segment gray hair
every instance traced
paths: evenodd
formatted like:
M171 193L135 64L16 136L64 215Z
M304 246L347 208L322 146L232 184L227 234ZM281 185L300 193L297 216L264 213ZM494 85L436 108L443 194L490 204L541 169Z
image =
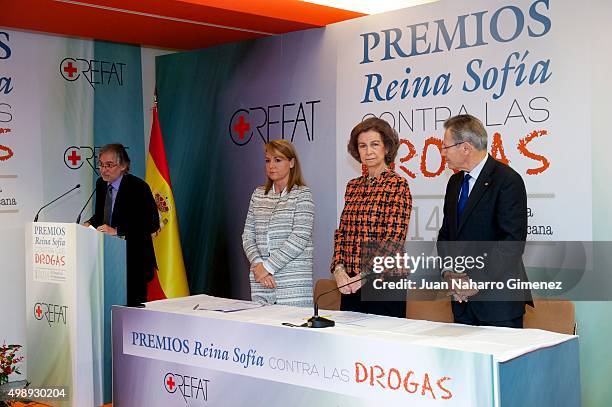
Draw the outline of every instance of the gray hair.
M126 165L126 171L124 172L129 172L130 166L131 161L124 146L118 143L114 143L110 144L106 144L99 149L98 156L101 156L102 154L111 152L115 154L116 158L116 162L120 165Z
M479 151L487 150L487 134L484 126L480 120L475 117L468 114L454 116L448 119L444 123L444 128L449 130L455 143L466 142L470 144Z

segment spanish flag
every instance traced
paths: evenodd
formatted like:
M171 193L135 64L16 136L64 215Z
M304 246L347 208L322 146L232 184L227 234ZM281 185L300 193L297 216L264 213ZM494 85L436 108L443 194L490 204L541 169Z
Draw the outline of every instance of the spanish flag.
M158 117L157 102L153 109L153 119L146 168L146 181L150 186L155 199L160 217L160 231L153 239L157 267L154 271L154 278L148 285L147 301L151 301L160 299L180 297L189 295L189 291L180 240L177 215L163 141Z

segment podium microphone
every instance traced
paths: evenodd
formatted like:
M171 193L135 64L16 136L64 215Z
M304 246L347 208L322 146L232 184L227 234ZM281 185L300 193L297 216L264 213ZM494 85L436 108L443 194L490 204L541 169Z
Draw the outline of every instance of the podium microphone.
M40 208L37 213L33 221L33 222L37 222L39 217L40 212L45 208L57 201L71 192L79 188L80 188L80 184L77 184L76 186L72 188L68 191L58 197Z
M335 322L326 318L322 317L318 315L318 300L323 296L336 291L340 289L348 286L351 284L365 280L375 274L371 273L368 273L359 279L349 283L344 284L335 288L322 293L317 296L314 302L314 315L309 319L305 325L310 328L322 328L331 327L335 326Z
M78 224L80 224L80 222L82 214L91 200L95 193L97 189L97 184L96 186L83 207L79 213L77 217L76 222Z

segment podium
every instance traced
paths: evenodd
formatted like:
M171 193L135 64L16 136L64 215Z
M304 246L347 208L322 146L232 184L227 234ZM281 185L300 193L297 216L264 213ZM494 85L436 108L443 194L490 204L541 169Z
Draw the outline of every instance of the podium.
M126 303L126 264L125 241L73 223L51 223L39 222L26 225L26 257L25 261L26 283L26 362L28 366L28 380L32 389L57 389L58 397L44 403L60 406L100 406L112 398L111 341L111 305Z

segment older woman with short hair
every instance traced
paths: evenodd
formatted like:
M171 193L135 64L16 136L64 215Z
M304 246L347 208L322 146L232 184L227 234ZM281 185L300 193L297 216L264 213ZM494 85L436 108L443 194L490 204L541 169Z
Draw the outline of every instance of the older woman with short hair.
M244 251L250 263L251 300L269 304L281 304L307 307L312 306L313 239L314 205L310 189L306 186L302 176L299 160L294 146L286 140L274 140L265 145L265 165L267 178L265 185L256 188L251 197L242 237Z
M408 182L390 169L399 149L399 139L397 133L386 121L373 117L365 120L355 126L351 132L347 150L354 159L361 163L364 171L363 175L348 182L344 198L345 204L334 238L334 251L331 268L338 287L353 283L341 289L341 309L346 310L400 317L405 317L405 301L364 301L361 297L360 289L365 280L358 281L367 273L371 272L363 261L365 244L401 248L407 236L411 207L411 198Z

